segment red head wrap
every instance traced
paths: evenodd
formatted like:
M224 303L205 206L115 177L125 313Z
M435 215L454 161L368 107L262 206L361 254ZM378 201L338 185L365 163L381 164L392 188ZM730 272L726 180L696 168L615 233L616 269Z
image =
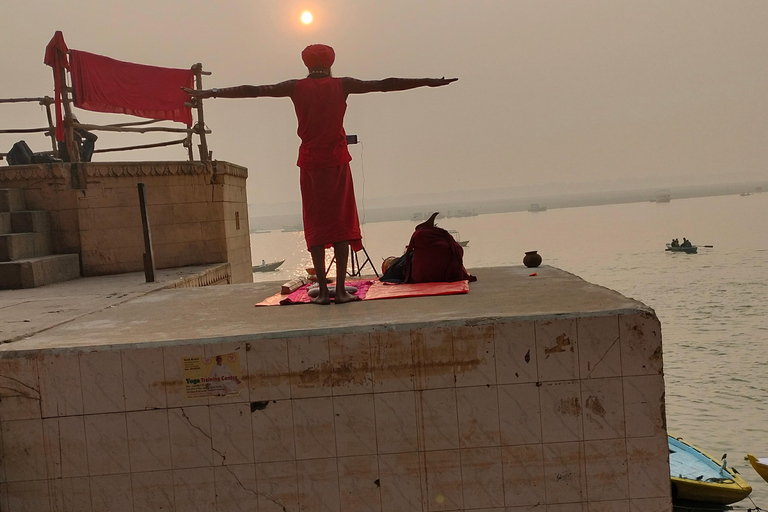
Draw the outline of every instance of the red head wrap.
M306 47L302 52L302 59L307 68L311 69L316 68L330 68L334 62L335 58L335 53L332 47L321 44L314 44Z

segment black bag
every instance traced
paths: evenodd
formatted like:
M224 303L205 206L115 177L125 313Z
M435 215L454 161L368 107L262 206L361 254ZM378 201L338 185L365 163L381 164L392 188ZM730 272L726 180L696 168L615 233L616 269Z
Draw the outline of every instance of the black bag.
M50 154L41 152L33 153L33 163L60 163L63 161L60 159L55 157Z
M405 281L405 271L408 254L403 254L402 256L395 260L383 274L379 281L393 283L401 283Z
M33 152L23 139L14 144L12 148L5 157L9 165L27 165L33 163Z

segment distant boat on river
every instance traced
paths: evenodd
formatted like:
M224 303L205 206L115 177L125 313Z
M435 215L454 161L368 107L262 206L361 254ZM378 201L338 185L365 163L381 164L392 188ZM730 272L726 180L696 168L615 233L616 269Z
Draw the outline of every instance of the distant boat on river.
M257 265L252 267L252 272L269 272L275 270L283 264L285 260L275 261L276 262L267 263L263 260L261 265Z
M683 252L689 254L696 254L698 247L693 245L689 246L673 246L669 242L666 245L666 251L675 252Z
M540 212L547 211L547 206L541 206L537 203L531 203L528 209L529 212Z
M456 241L462 247L467 247L469 240L461 240L461 238L459 232L455 230L447 230L449 234L451 234Z

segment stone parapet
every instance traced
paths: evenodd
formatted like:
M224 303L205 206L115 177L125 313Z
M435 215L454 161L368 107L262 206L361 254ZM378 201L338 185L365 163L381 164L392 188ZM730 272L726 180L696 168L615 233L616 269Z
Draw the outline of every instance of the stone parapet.
M526 269L478 269L469 295L370 301L344 306L348 318L337 313L341 306L252 307L270 292L255 285L160 291L80 320L62 328L0 347L0 420L4 452L0 484L11 509L50 511L62 502L75 509L109 510L126 501L153 509L360 512L502 510L614 510L671 511L661 329L652 309L547 266L533 280Z
M157 269L226 262L232 263L232 282L252 282L250 251L240 250L244 243L249 244L249 234L246 189L247 168L226 162L134 162L55 164L0 167L0 188L24 188L27 204L32 209L43 209L50 212L53 249L55 253L80 253L84 277L138 271L143 269L144 244L137 188L138 182L146 185L155 261Z

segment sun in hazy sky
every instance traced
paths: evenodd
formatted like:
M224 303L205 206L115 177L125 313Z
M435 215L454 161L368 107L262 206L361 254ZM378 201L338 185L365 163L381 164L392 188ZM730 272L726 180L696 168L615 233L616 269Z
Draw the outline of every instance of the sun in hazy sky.
M302 23L306 25L311 24L313 20L313 16L311 12L307 11L304 11L301 15L301 19Z

